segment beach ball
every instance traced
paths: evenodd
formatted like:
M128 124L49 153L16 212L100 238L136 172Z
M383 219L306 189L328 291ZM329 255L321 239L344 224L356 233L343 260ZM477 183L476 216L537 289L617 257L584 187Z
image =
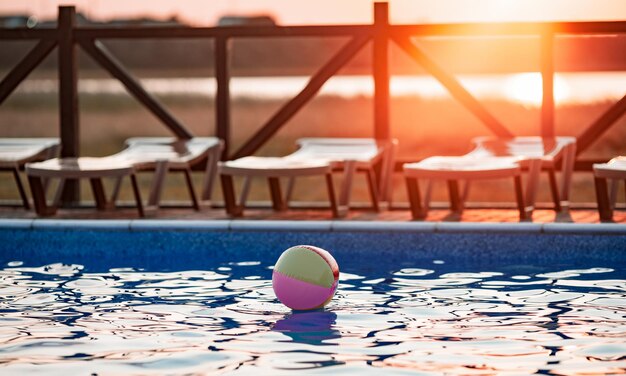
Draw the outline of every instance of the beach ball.
M309 310L321 308L329 302L337 289L339 274L338 264L330 253L318 247L307 245L297 245L284 251L273 268L272 283L275 294L282 303L293 310Z

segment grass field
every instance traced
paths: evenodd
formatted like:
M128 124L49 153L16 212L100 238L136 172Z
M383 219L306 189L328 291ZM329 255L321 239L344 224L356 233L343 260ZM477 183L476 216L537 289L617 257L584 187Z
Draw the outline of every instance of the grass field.
M393 98L391 106L392 135L400 140L399 159L417 159L432 155L459 155L469 150L471 137L491 134L472 114L452 99L429 100L413 97ZM87 156L103 156L120 150L124 139L134 136L158 136L171 134L160 122L130 96L92 94L80 96L81 154ZM281 155L294 151L294 141L299 137L370 137L373 133L373 104L371 98L362 97L352 98L322 96L313 100L293 118L259 151L258 155ZM0 137L58 136L58 97L53 94L31 94L15 93L0 108ZM282 105L283 101L239 98L232 101L231 120L233 142L230 151L235 150L263 124ZM213 135L215 131L214 100L199 97L165 96L159 98L174 115L196 135L203 136ZM491 100L482 102L491 112L516 135L538 135L540 126L540 109L511 102ZM556 131L558 135L578 136L592 122L612 105L608 102L589 104L571 104L558 106L556 116ZM626 117L623 117L584 154L583 158L609 158L626 152ZM477 185L470 196L470 200L483 201L513 201L510 182L496 182ZM574 181L572 201L585 202L595 201L591 173L576 173ZM315 183L300 184L295 196L304 200L325 200L325 191ZM186 197L182 180L175 177L168 185L165 199L175 200ZM0 199L18 198L11 177L8 173L0 181ZM404 200L405 194L401 176L395 178L394 200ZM268 195L263 182L259 182L253 191L251 199L267 199ZM364 183L358 182L355 195L356 199L366 200ZM445 200L445 187L440 183L435 192L435 200ZM546 187L542 187L539 201L549 201L549 196ZM142 178L142 184L147 186L149 176ZM215 189L216 197L220 197L220 189ZM130 198L127 191L121 196ZM84 194L85 199L90 199L90 194Z

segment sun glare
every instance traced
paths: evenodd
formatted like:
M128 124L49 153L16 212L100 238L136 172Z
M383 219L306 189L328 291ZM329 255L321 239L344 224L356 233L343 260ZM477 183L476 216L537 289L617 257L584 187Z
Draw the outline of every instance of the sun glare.
M506 82L504 88L504 93L507 98L524 104L537 106L541 104L543 99L542 86L542 78L540 73L534 72L530 73L523 73L512 75ZM567 84L559 75L555 75L554 80L554 99L556 104L567 100L569 95L569 89Z

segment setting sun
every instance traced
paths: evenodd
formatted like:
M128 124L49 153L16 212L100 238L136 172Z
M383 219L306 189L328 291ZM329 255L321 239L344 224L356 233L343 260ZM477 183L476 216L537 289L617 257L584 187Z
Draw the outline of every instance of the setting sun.
M540 73L534 72L515 74L506 80L504 88L504 95L508 98L521 103L529 105L541 105L543 97L542 88L542 78ZM556 103L567 101L569 94L569 88L567 84L559 75L555 75L554 80L554 99Z

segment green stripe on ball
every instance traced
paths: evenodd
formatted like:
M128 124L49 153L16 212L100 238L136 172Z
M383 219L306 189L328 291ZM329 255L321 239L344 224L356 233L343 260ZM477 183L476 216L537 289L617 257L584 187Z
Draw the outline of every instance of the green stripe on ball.
M274 270L279 272L284 275L295 278L302 281L329 288L333 285L334 281L333 273L330 267L322 257L312 250L305 248L296 246L289 249L283 253L276 263ZM288 253L290 257L286 257Z

